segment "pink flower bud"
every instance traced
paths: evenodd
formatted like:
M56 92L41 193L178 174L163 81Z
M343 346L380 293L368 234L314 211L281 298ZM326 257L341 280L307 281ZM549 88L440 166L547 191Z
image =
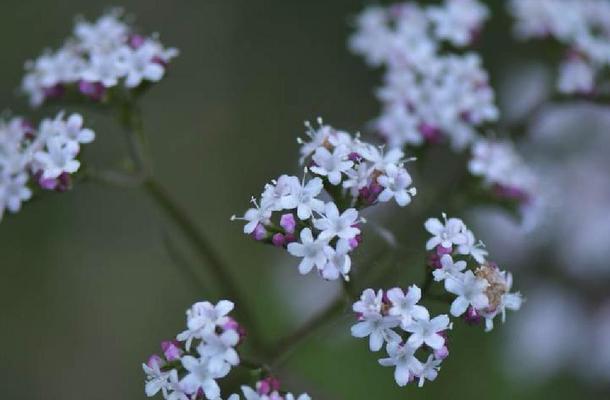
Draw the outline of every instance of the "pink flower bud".
M439 349L434 351L434 357L439 360L443 360L448 357L449 353L448 347L444 346L443 347Z
M293 234L295 231L296 226L296 222L293 214L283 214L281 217L280 222L280 226L284 229L286 233Z
M264 240L267 236L267 232L265 228L262 224L259 223L254 230L251 235L255 240L260 241Z
M98 82L90 82L81 80L78 85L79 92L94 101L101 101L106 93L106 88L102 83Z
M480 323L482 318L479 314L476 309L475 310L472 306L467 309L467 310L463 317L466 323L467 323L471 325L476 325Z
M451 247L447 248L442 246L443 245L438 245L435 250L436 250L436 254L440 257L447 254L451 255L453 251L453 248Z
M165 358L170 362L180 359L183 352L178 341L164 341L161 343L161 347L164 353Z
M146 364L148 367L153 369L158 368L162 368L166 363L159 355L155 354L154 354L149 357L149 358Z
M284 235L280 233L277 233L273 235L272 240L273 245L277 247L283 247L286 243L285 237Z

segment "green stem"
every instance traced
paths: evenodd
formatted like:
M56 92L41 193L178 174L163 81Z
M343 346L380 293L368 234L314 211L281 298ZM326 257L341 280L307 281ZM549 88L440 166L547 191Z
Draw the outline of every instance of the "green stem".
M242 290L239 288L229 270L207 237L194 225L189 217L173 200L166 190L153 178L149 178L143 184L143 188L150 197L176 226L182 231L185 236L191 243L201 257L205 260L208 267L212 272L217 280L221 283L226 296L239 305L235 310L240 320L247 328L249 333L249 337L252 341L255 348L264 349L251 314L246 311L246 303L241 297Z
M275 350L271 357L272 363L272 367L275 368L286 362L299 345L320 329L327 325L344 312L347 302L345 296L340 296L336 299L324 309L315 315L294 332L279 340L278 344L275 346Z

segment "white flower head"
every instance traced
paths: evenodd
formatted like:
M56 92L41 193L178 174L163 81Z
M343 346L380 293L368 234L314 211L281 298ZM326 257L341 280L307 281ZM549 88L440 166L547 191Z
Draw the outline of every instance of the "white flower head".
M391 304L389 310L389 314L400 318L401 327L404 329L414 321L412 320L429 319L429 311L424 307L417 304L421 300L422 294L420 288L414 285L408 288L406 294L399 288L394 288L387 291L387 297Z
M314 266L319 269L323 269L328 261L325 251L325 249L328 245L328 240L319 237L314 240L311 228L304 228L300 234L301 243L293 242L288 245L287 249L290 254L303 259L299 265L299 272L304 275L310 272Z
M394 377L397 384L402 387L406 385L417 376L421 375L423 368L422 364L415 356L415 352L417 349L408 344L402 345L398 341L388 343L387 350L389 356L390 357L378 360L381 366L395 367Z
M431 250L439 245L446 248L450 248L454 245L461 245L467 243L467 238L463 231L465 226L462 220L457 218L453 218L447 219L447 216L443 213L444 223L439 220L440 219L432 218L428 219L425 223L425 227L428 232L434 236L426 242L426 249Z
M452 302L450 310L451 314L455 317L460 316L465 313L468 307L471 306L476 310L481 310L485 308L489 305L489 300L485 293L485 291L490 284L485 280L477 277L469 270L457 276L451 276L445 279L445 289L449 292L454 294L458 297Z

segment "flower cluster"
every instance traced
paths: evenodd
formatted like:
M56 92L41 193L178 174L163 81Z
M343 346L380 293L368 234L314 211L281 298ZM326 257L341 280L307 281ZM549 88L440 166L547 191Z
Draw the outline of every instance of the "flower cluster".
M83 127L83 118L78 114L73 114L66 118L62 112L54 119L44 119L36 130L26 119L15 117L7 121L0 121L0 221L6 209L13 214L21 209L22 203L32 198L34 185L44 190L65 191L71 187L71 177L81 168L78 158L82 145L94 141L95 135L93 131Z
M432 236L426 244L426 248L429 252L429 266L433 269L432 274L435 282L443 282L445 290L451 295L451 303L450 312L452 316L457 317L463 316L467 322L477 324L484 319L486 332L493 328L493 319L500 314L503 322L505 318L506 310L519 310L523 301L520 293L510 293L512 285L512 275L505 271L500 270L496 264L486 260L487 253L482 243L477 241L474 235L459 218L448 218L443 213L443 220L432 218L425 221L425 228Z
M540 38L544 39L551 37L566 48L566 54L559 71L558 90L562 93L571 94L575 93L584 94L590 94L594 91L596 80L602 72L607 72L610 62L610 4L605 0L512 0L509 4L509 8L516 19L515 30L518 36L525 39L534 38Z
M416 146L448 140L454 148L461 149L469 145L477 136L477 129L498 119L498 112L487 73L482 67L480 57L475 52L458 53L457 49L464 48L474 41L488 15L488 9L476 0L446 0L442 6L422 7L414 3L397 4L385 8L373 7L367 9L358 17L357 30L349 43L352 51L365 57L370 66L386 66L384 85L376 92L383 105L382 115L373 122L375 130L380 133L391 147ZM457 50L451 53L442 52L445 43L453 45Z
M350 253L358 246L361 240L360 224L364 222L358 211L379 202L395 201L400 206L407 206L415 194L411 177L404 167L404 154L397 149L384 153L383 149L364 142L346 132L337 130L320 122L319 129L314 129L309 123L307 133L309 140L301 140L301 162L306 165L304 178L284 175L266 185L259 200L253 199L254 208L249 209L241 219L245 220L244 233L250 234L257 240L286 248L291 255L302 259L298 268L301 274L308 274L314 267L324 279L335 280L341 277L347 280L351 267ZM325 192L330 201L322 200Z
M242 386L241 389L245 400L311 400L311 397L307 394L303 394L296 396L289 392L284 393L280 391L280 382L271 376L256 383L255 388L247 386ZM236 393L228 398L228 400L239 400L239 396Z
M429 311L423 306L418 304L422 297L422 293L419 287L413 285L405 291L399 288L390 289L385 294L382 289L376 292L372 289L366 289L362 294L360 300L354 303L353 309L357 314L359 322L352 326L351 332L354 337L361 338L369 337L369 349L375 353L385 345L389 357L378 360L381 365L395 367L394 377L398 386L404 386L417 379L421 387L426 380L432 381L436 379L441 362L448 356L448 349L446 345L447 337L446 333L451 327L448 315L440 315L430 319ZM422 363L415 353L427 355L426 361Z
M471 174L482 179L485 186L490 187L495 195L504 199L514 200L522 204L526 204L532 199L537 186L537 180L534 174L515 150L512 142L484 139L480 139L472 146L472 158L469 163L468 168Z
M134 32L132 27L125 23L121 10L113 10L92 23L82 20L76 22L72 36L66 40L63 46L55 51L47 50L38 58L26 64L26 74L23 80L22 89L29 97L32 106L40 106L46 99L61 97L68 91L72 91L91 99L99 101L104 99L109 89L120 86L130 90L139 87L147 82L156 82L162 79L169 63L179 52L173 48L165 48L155 35L148 37L142 36Z
M146 376L145 392L150 398L160 392L166 400L197 400L202 399L215 400L220 399L221 392L217 380L226 376L234 366L239 365L240 359L236 349L245 335L240 325L228 315L234 309L234 303L223 299L215 305L207 301L194 304L187 312L187 330L177 335L176 340L162 342L163 355L154 355L142 366Z
M353 310L357 313L358 321L351 329L352 336L359 338L369 338L369 349L376 353L385 345L389 357L378 360L381 365L395 367L395 380L400 387L417 380L420 387L427 380L432 381L436 379L442 361L449 355L447 335L452 326L449 316L444 314L431 318L428 309L419 303L427 297L417 285L413 285L405 291L399 287L387 291L366 289L358 301L353 304ZM467 322L475 324L485 319L486 331L492 330L495 316L501 315L504 321L506 310L519 310L522 300L520 293L510 293L513 277L493 263L486 261L487 253L482 243L477 241L474 235L459 218L448 218L443 213L443 221L430 218L425 223L425 228L433 236L426 242L426 248L429 252L428 264L432 269L429 282L444 282L444 286L450 297L450 314L454 317L464 316ZM477 266L475 270L467 268L470 261L474 261ZM427 282L425 290L431 286ZM421 356L426 357L424 363Z

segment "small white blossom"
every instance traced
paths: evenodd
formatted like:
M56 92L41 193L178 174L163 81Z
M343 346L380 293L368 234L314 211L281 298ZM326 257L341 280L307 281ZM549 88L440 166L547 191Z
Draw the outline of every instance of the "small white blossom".
M327 261L327 257L325 253L325 249L328 245L328 241L319 237L314 240L312 232L310 228L304 228L300 234L301 243L295 242L288 245L287 249L290 254L296 257L303 258L299 266L299 272L304 275L310 272L314 266L319 269L323 269L325 266Z
M297 216L302 220L306 220L311 217L313 211L320 213L324 211L324 202L316 197L323 191L323 183L321 179L316 177L307 182L303 181L303 182L293 186L288 194L282 197L280 201L283 208L287 210L297 209Z
M367 289L363 291L359 300L353 304L353 311L360 314L366 314L370 313L377 314L381 312L383 297L383 291L379 290L376 294L373 289Z
M348 280L348 275L351 268L351 260L349 253L351 249L347 240L339 240L335 249L330 246L325 247L325 253L328 261L321 271L322 277L327 280L336 280L341 276L346 280Z
M317 148L312 158L315 163L315 165L311 167L311 171L321 176L325 176L331 184L336 186L341 182L342 174L353 167L353 161L348 160L349 150L346 146L340 146L335 148L334 148L332 152L323 147Z
M209 335L213 333L216 327L224 325L229 320L227 315L233 310L234 305L231 301L225 300L221 300L215 305L209 302L199 302L194 304L187 312L187 325L188 329L177 336L178 341L185 341L187 352L190 348L190 345L193 339L202 339L205 335Z
M321 218L315 220L314 225L320 232L319 239L326 240L330 240L336 237L341 239L348 240L353 238L360 233L360 229L353 226L360 222L358 212L356 209L351 208L346 210L342 213L340 213L337 207L333 202L330 202L325 205L324 213Z
M415 348L419 348L424 344L435 350L441 349L445 344L445 338L440 333L450 328L449 327L449 317L446 315L440 315L430 320L429 318L420 318L411 322L404 330L411 333L411 335L407 341L407 344Z
M184 356L181 360L182 365L186 369L187 373L180 381L181 386L187 394L195 394L201 389L205 395L206 399L211 400L216 400L220 395L220 388L215 379L226 377L230 370L229 364L225 364L220 370L215 370L210 367L210 360L206 358L196 358L192 356Z
M410 188L412 181L411 177L406 170L395 165L391 164L386 167L384 175L381 175L377 180L384 189L379 196L379 201L386 202L394 198L399 206L403 207L407 205L411 202L411 197L415 195L416 193L414 188Z
M363 315L361 321L352 326L351 331L352 336L359 338L364 338L369 337L369 349L374 352L379 351L382 347L384 342L393 342L400 341L400 336L391 329L399 326L400 321L397 317L391 316L383 316L377 313L368 313Z
M468 307L471 306L477 310L483 309L489 305L489 301L485 291L489 285L487 281L479 278L474 275L472 271L468 271L458 276L451 276L445 280L445 289L458 297L452 302L450 309L451 315L458 317L465 313Z
M433 271L434 280L439 282L454 276L458 277L463 270L467 267L467 263L464 261L460 261L454 262L452 257L448 254L444 254L440 260L441 268Z
M210 334L204 336L202 344L199 346L198 351L202 356L208 358L210 369L214 371L219 371L223 369L225 362L232 366L238 365L240 361L239 356L235 348L239 342L240 336L235 330L229 329L218 335L214 333Z
M421 387L423 386L426 380L433 381L437 378L440 367L439 367L443 360L435 359L434 355L430 355L425 363L423 364L421 374L420 372L418 386Z
M402 387L408 384L413 379L422 373L423 367L420 361L415 356L415 352L417 349L408 344L402 345L398 341L388 343L387 350L389 357L379 360L380 365L384 366L395 367L394 377L397 384Z
M394 288L387 291L387 299L391 302L391 306L389 310L389 314L400 318L401 326L404 329L414 321L412 320L429 319L429 314L426 308L417 304L421 300L422 294L420 288L414 285L409 287L406 294L399 288Z
M426 230L434 236L426 242L426 249L430 250L439 245L446 248L450 248L454 245L460 245L466 243L467 239L463 232L464 226L463 221L457 218L453 218L447 219L443 213L443 217L445 221L444 225L439 219L433 218L428 219L425 223Z

